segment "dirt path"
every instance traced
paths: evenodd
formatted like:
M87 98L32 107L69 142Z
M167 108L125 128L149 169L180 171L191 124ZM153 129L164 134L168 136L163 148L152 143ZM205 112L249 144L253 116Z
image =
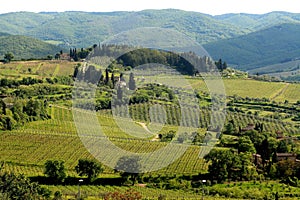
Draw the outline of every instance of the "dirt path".
M58 65L56 65L55 69L52 76L55 77L58 73L60 69L60 66Z
M274 100L281 95L286 91L289 85L289 83L285 83L285 86L280 90L272 97L270 99L271 101Z
M141 122L135 122L140 125L149 133L151 133L151 132L148 128L145 123Z
M146 124L142 122L135 122L137 123L143 127L147 132L153 134L151 132L148 128ZM154 138L150 140L153 141L159 141L159 136L157 133Z

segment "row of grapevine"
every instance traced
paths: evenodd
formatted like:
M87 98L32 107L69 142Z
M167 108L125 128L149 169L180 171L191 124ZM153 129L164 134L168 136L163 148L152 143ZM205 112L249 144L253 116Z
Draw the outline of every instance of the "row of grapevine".
M74 136L66 136L45 134L33 133L30 130L23 133L17 132L13 133L13 132L2 133L0 136L2 142L0 147L1 155L1 159L9 162L22 164L27 165L35 165L42 166L46 160L51 159L64 160L68 167L72 168L76 165L79 158L86 158L91 156L84 146L82 144L79 138Z
M110 192L118 192L123 193L129 189L133 189L134 191L138 192L142 195L143 199L158 199L159 196L165 196L169 199L200 199L201 197L201 192L200 194L190 193L185 192L183 196L183 191L169 190L165 190L156 188L152 188L139 186L130 186L132 187L124 186L111 186L107 185L103 186L102 185L98 186L90 185L83 185L81 186L80 187L82 196L88 196L89 198L96 199L103 199L104 195ZM49 189L54 192L57 191L61 191L63 195L63 197L67 199L74 198L78 193L78 186L74 185L72 186L45 186Z
M288 123L283 122L279 120L267 118L259 117L259 116L243 114L239 113L228 112L227 117L227 119L228 121L233 120L236 127L235 127L238 131L238 127L244 127L248 125L249 124L263 123L264 125L264 129L265 131L270 133L274 133L277 131L281 131L287 134L293 134L297 133L298 130L290 124Z
M175 105L165 104L160 105L158 104L137 104L129 107L129 113L133 120L138 121L154 122L159 123L178 126L178 125L190 127L199 127L206 128L211 125L215 128L218 126L222 127L221 123L226 116L226 123L231 120L235 122L237 130L239 126L242 128L247 126L249 124L264 123L265 127L265 131L272 133L277 131L281 131L288 134L294 134L300 132L292 124L284 122L274 119L261 117L254 115L241 113L231 112L227 112L226 115L222 112L214 112L212 118L211 115L212 111L207 108L202 108L197 111L194 107L186 106L179 107Z

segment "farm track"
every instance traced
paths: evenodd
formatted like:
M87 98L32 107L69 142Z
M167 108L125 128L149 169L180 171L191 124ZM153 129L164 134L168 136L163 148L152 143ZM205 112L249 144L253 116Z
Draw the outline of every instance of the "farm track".
M269 99L273 101L274 100L278 97L285 93L285 92L289 86L289 83L286 83L284 87L281 89L272 97Z
M40 69L42 67L43 63L39 63L36 69L35 68L35 73L37 73Z
M56 65L55 69L52 76L55 77L58 75L60 68L60 66L58 65Z

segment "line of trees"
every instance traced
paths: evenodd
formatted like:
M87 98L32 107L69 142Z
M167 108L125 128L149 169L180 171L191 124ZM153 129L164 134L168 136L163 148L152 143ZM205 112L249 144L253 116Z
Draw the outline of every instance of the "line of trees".
M207 62L206 58L202 58L198 57L195 53L191 52L184 53L178 54L171 52L149 49L137 49L122 55L117 59L118 63L119 63L125 66L130 66L133 68L144 64L151 63L157 63L170 66L174 68L180 72L184 74L193 75L200 72L206 72L210 70L213 64L212 62Z
M215 64L212 60L207 57L200 58L193 52L177 53L160 50L145 48L137 49L124 45L101 45L94 49L94 55L97 56L113 57L117 59L117 63L123 66L127 67L129 66L133 68L145 64L150 63L154 63L166 65L176 69L183 74L194 75L200 72L206 72L210 71ZM222 66L227 68L227 64L224 62ZM122 52L127 52L125 54Z
M79 176L84 177L82 176L87 176L87 179L89 183L93 182L102 171L103 173L103 168L101 164L93 160L84 159L80 159L77 164L75 168L75 170ZM67 176L66 171L66 169L64 165L64 161L53 160L49 160L45 162L44 168L45 168L44 172L45 176L49 178L50 182L54 184L59 184L63 182Z
M43 83L43 80L42 79L38 79L30 77L24 77L20 80L17 80L4 78L0 79L0 87L7 87L11 88L20 86L21 85L32 85L40 83Z
M79 51L75 48L70 48L69 54L70 58L71 58L75 61L77 61L81 59L85 59L89 54L91 51L97 47L97 44L92 45L94 46L85 49L83 48L79 49L81 50Z
M124 185L129 183L133 185L137 182L141 168L139 157L135 156L125 156L120 158L115 167L115 172L120 173L122 180L121 180ZM77 174L81 177L86 177L87 183L92 183L97 179L98 175L102 173L104 169L101 163L94 160L88 159L79 159L77 164L74 168ZM60 184L64 182L67 176L64 161L54 160L47 160L44 165L44 173L47 178L48 184Z
M4 100L0 100L1 109L0 110L0 129L3 130L11 130L17 127L17 126L21 126L25 123L29 121L35 121L40 120L49 119L50 117L47 112L47 102L42 100L33 100L35 99L25 100L18 99L13 101L11 104L9 108Z

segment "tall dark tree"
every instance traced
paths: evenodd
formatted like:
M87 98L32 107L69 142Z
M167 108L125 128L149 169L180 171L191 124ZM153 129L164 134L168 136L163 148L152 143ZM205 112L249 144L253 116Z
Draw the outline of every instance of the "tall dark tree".
M124 76L124 74L122 72L120 75L120 81L125 81Z
M270 160L272 157L272 155L275 156L278 144L276 139L271 137L267 137L269 138L264 139L261 144L260 153L263 162L265 165L265 161ZM275 161L273 160L272 160L273 162Z
M99 83L103 83L104 79L104 77L101 69L99 69L99 76L100 76L98 84Z
M74 54L73 56L73 51L71 47L70 50L69 54L70 58L73 58Z
M75 53L73 59L74 61L78 61L79 60L78 55L79 54Z
M136 83L135 82L134 75L131 71L129 79L129 85L128 83L129 86L130 91L131 90L135 90L136 88Z
M105 76L104 83L107 84L108 84L109 80L109 72L107 68L106 68L105 72Z
M220 70L222 70L222 59L219 59L216 63L215 61L216 67Z
M4 101L2 100L0 100L1 110L2 108L2 114L5 115L6 115L6 105Z
M112 73L111 78L111 80L113 88L114 88L115 84L115 78L114 73Z
M13 119L13 118L9 116L6 116L6 121L5 119L6 123L6 129L8 130L12 130L13 128L13 121L12 123Z
M76 78L78 76L80 65L77 65L74 67L73 78Z
M73 54L72 52L73 57L72 57L74 61L78 61L79 59L76 47L74 50L73 48Z
M228 67L226 62L224 60L223 64L222 69L223 67L223 70L227 69L227 67Z
M56 60L60 59L60 54L58 53L55 54L55 58Z
M117 98L118 100L122 100L123 96L123 91L121 87L119 85L117 88Z
M89 65L85 73L85 81L88 82L93 83L95 84L99 82L100 76L103 74L99 74L103 72L101 72L96 69L95 66L91 65Z
M75 54L76 54L75 49L72 49L72 58L74 58Z
M226 68L227 70L227 63L226 62L222 62L222 59L220 59L216 62L215 63L216 67L221 71L225 70Z

